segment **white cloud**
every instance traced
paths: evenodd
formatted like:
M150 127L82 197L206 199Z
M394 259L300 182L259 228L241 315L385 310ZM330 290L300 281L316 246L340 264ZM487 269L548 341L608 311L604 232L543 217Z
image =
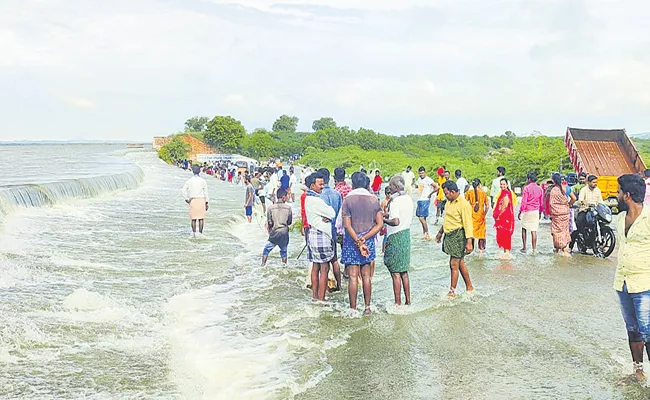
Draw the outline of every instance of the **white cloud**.
M62 138L78 135L65 120L78 108L95 110L88 116L102 122L93 135L108 137L157 134L178 130L189 115L232 114L248 127L269 126L278 115L291 112L301 118L301 128L310 129L312 119L328 114L354 127L362 125L386 132L449 131L501 133L504 129L549 131L577 121L591 125L610 124L625 126L632 132L649 129L645 110L650 103L650 44L646 20L650 19L650 5L639 0L551 0L540 2L469 0L211 0L157 0L90 2L83 0L0 0L0 105L9 117L0 120L0 132L12 131L24 138ZM25 125L20 122L31 113L57 115L47 126ZM63 93L83 93L83 96L59 96Z
M94 102L90 100L85 98L75 97L64 96L60 98L64 103L78 109L86 109L88 110L97 108L97 106Z

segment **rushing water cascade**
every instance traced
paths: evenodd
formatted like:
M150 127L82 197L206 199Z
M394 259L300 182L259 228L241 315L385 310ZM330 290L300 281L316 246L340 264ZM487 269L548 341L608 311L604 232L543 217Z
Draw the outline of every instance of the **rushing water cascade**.
M0 187L0 220L15 207L39 207L50 206L69 199L87 199L122 189L135 189L144 178L144 173L141 168L135 167L133 172L127 172L113 175L89 178L82 178L42 184L21 185Z

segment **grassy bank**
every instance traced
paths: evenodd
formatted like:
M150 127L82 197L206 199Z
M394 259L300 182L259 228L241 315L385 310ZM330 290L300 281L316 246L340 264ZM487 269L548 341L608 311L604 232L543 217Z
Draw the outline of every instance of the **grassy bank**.
M349 146L326 150L310 150L302 157L301 162L318 167L326 167L330 169L341 166L353 171L363 165L366 169L379 168L384 176L389 176L402 171L408 164L415 169L424 165L430 172L441 166L446 166L452 173L456 169L461 169L468 180L478 178L485 183L489 182L494 178L496 167L501 165L507 168L507 174L516 185L524 184L528 172L533 171L542 176L549 176L551 172L558 171L562 165L564 173L569 172L572 168L561 138L538 137L516 138L510 146L496 149L474 144L473 146L453 146L442 148L435 145L409 149L405 151L364 150L357 146ZM440 146L447 146L441 142Z

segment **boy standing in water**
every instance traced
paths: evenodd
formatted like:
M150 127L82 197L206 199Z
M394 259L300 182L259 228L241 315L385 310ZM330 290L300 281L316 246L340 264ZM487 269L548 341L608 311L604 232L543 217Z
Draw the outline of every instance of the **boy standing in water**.
M244 206L245 210L245 213L249 223L253 222L252 221L252 210L254 203L255 190L251 183L250 177L245 177L246 190L246 194Z
M277 191L278 201L274 204L269 206L267 214L267 229L269 233L268 244L264 247L262 257L262 266L265 266L270 252L278 245L280 248L280 253L283 263L287 264L287 249L289 241L289 228L292 223L292 208L286 203L288 196L286 189L280 189Z
M198 164L192 167L194 173L193 177L187 180L182 189L182 192L186 202L190 205L190 215L192 231L191 237L196 237L196 222L199 221L199 237L203 233L205 213L208 209L208 197L207 182L199 176L201 168Z

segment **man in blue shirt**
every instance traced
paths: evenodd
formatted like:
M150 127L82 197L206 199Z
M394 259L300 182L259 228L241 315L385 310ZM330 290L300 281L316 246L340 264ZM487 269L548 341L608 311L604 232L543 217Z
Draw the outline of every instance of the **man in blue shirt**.
M337 235L336 225L336 221L341 210L343 200L341 194L333 188L329 186L330 176L329 169L323 168L316 172L323 176L324 183L325 185L322 191L321 196L325 203L334 209L335 213L335 218L331 219L333 244L335 255L331 262L334 275L336 282L336 288L332 289L331 292L340 291L341 287L341 274L337 256L337 243L336 239Z
M286 190L288 190L290 185L290 178L286 171L282 170L282 174L280 178L280 188Z

